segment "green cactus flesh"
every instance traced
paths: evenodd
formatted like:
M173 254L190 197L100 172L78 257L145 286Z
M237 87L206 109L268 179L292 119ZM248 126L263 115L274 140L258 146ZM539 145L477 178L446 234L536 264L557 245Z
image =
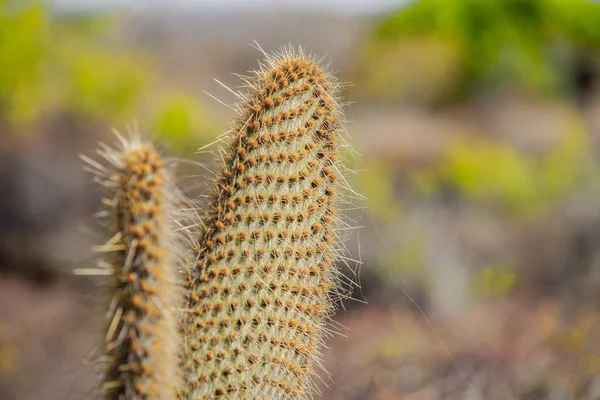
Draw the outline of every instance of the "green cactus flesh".
M229 147L223 150L223 164L215 179L214 193L203 222L197 258L186 283L188 302L185 318L184 364L187 384L185 399L295 399L311 397L316 391L313 380L320 365L320 347L329 330L328 323L335 303L333 296L338 288L338 273L334 267L339 247L339 218L336 208L343 186L338 158L341 138L341 110L336 100L338 85L323 68L301 53L288 51L267 58L265 65L248 82L249 92L229 136Z
M108 211L111 240L105 245L112 271L110 286L112 300L109 309L104 355L104 386L106 399L145 399L168 400L174 399L179 385L179 325L175 310L180 302L175 261L178 250L173 236L170 215L174 206L175 191L171 187L171 175L153 144L143 142L138 136L127 139L121 138L122 148L118 150L108 148L102 153L109 162L109 168L97 164L100 181L108 188L109 196L105 201Z

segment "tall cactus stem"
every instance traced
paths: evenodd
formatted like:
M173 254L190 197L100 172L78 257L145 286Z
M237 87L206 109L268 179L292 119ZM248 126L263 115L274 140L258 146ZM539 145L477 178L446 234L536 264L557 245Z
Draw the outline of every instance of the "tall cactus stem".
M301 50L287 49L269 56L253 76L245 79L248 91L239 107L239 116L225 139L228 145L221 149L222 164L215 178L211 200L203 219L196 262L189 272L185 321L184 371L187 384L185 399L299 399L312 397L317 391L314 381L322 364L320 352L324 341L332 331L331 317L342 289L336 262L342 260L342 233L348 230L341 211L349 189L342 173L341 152L347 145L343 135L338 83L325 68Z

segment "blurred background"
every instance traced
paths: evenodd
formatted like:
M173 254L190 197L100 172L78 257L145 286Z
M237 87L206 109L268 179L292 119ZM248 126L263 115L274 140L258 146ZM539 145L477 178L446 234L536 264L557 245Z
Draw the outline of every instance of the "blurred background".
M355 187L368 198L356 214L362 227L347 244L352 258L362 261L356 272L359 286L335 318L347 328L330 342L320 385L324 399L532 399L600 399L600 111L600 4L584 0L427 0L398 2L386 0L257 1L229 0L110 0L0 0L0 398L8 400L97 399L95 362L104 324L103 278L73 275L72 270L96 265L90 246L99 243L93 213L99 209L102 192L84 171L78 153L93 155L98 141L112 142L110 127L121 130L137 122L141 130L163 138L175 156L210 164L209 156L194 153L224 131L235 113L205 92L231 105L236 99L213 79L235 88L241 83L233 74L255 69L261 54L252 44L255 40L268 52L291 42L327 59L346 85L348 131L360 154L352 163ZM180 181L194 196L209 176L201 167L183 165Z

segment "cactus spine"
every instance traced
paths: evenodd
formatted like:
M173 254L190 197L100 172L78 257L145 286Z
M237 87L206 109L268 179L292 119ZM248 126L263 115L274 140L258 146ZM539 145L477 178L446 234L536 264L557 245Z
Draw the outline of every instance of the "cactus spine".
M295 399L311 397L315 390L313 378L320 363L319 347L328 331L327 324L335 306L332 296L339 287L334 261L338 258L338 195L345 187L339 173L338 157L341 146L341 112L336 100L339 86L322 67L299 51L286 50L268 57L254 77L246 80L249 90L229 137L230 146L223 150L223 164L216 178L212 200L204 218L197 257L187 282L188 305L184 323L186 330L184 357L187 386L185 398L194 399Z
M175 312L181 301L180 288L177 281L177 258L182 254L173 233L171 219L177 197L168 168L155 147L134 134L128 139L119 136L121 148L115 150L107 147L100 153L108 162L108 167L86 159L95 169L100 182L108 189L109 195L105 202L108 208L104 213L109 219L109 230L111 238L102 248L110 256L107 260L112 271L110 286L112 298L107 316L108 324L105 338L104 363L104 386L106 399L136 399L169 400L174 399L179 388L179 320Z

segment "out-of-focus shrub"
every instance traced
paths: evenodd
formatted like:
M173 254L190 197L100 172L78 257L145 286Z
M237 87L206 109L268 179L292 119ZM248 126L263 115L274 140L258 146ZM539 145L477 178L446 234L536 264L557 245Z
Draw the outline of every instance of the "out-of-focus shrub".
M213 127L205 116L204 111L198 102L191 97L183 93L176 92L165 96L158 105L156 115L154 122L155 130L160 133L176 147L184 151L194 150L201 145L205 145L215 139L215 136L219 131Z
M388 163L380 162L373 160L364 160L361 167L361 173L357 175L356 180L357 189L367 198L369 212L379 221L389 221L394 219L400 211L400 204L394 193L394 172L390 167Z
M148 70L152 67L141 60L139 54L120 53L103 44L99 37L110 24L110 19L102 17L80 16L54 16L40 3L27 1L20 4L6 0L0 0L0 116L12 123L31 123L44 114L68 112L87 117L111 121L126 116L131 110L148 79Z
M119 32L119 19L117 14L95 12L70 14L56 13L46 5L38 1L22 1L0 0L0 121L22 134L31 131L46 117L71 116L84 121L120 126L135 120L148 121L141 124L142 128L166 137L178 147L189 150L190 146L210 142L219 133L207 124L200 102L182 91L176 90L162 74L151 54L144 53L135 47L122 45L113 37L113 32ZM44 132L45 127L41 126L36 131ZM158 87L168 95L158 93Z
M564 138L558 145L545 155L537 158L522 154L509 146L483 139L460 140L449 147L444 158L437 166L415 172L412 178L415 185L422 193L429 195L437 194L442 190L452 189L466 199L498 206L509 212L524 216L545 212L564 196L579 185L585 177L590 158L587 135L581 130L575 128L565 134Z
M419 0L385 16L378 24L366 48L361 69L363 83L372 96L388 99L407 98L432 102L469 95L500 86L508 86L517 90L543 94L559 93L570 89L569 71L574 68L580 54L588 54L600 46L600 4L585 0Z
M474 281L473 288L474 292L480 296L484 297L491 296L499 296L506 295L514 289L517 283L517 275L512 269L505 266L486 266L480 270Z

